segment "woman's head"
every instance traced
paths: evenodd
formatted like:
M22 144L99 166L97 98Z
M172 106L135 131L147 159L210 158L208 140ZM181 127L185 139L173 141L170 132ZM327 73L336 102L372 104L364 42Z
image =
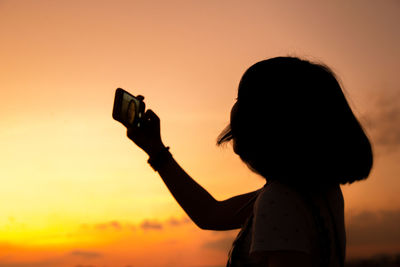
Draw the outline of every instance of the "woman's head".
M332 72L325 66L312 63L308 61L290 57L278 57L259 62L250 67L244 74L239 85L237 101L232 109L230 126L219 136L218 145L232 139L234 144L234 150L251 169L268 179L273 179L295 184L302 183L348 183L366 178L369 174L372 164L372 152L370 142L348 104L340 86Z

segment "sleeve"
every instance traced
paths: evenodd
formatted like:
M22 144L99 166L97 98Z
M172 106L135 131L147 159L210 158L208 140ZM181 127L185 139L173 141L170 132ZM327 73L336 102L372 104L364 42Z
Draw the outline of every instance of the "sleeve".
M250 253L268 251L293 250L307 253L311 253L311 241L308 232L309 227L307 224L307 220L303 211L305 206L301 207L302 203L297 195L289 189L271 185L266 187L260 194L254 207L254 213L252 229L252 240L250 248Z

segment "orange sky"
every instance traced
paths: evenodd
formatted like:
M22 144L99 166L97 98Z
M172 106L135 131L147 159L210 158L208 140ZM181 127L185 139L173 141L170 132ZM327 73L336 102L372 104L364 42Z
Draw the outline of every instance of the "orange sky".
M219 200L263 186L263 179L251 173L232 152L230 146L221 149L215 146L216 137L228 122L230 109L234 102L238 81L247 67L259 60L280 55L292 55L323 62L333 69L341 80L355 112L361 119L373 141L376 159L370 180L343 187L349 236L348 256L355 257L378 253L400 252L400 196L399 191L400 95L398 73L400 66L400 37L398 33L400 5L398 1L323 1L125 1L0 1L0 178L0 266L70 266L74 264L103 264L109 266L177 266L223 266L234 232L218 233L201 231L188 221L157 175L146 163L147 156L127 139L123 127L111 118L115 88L120 87L145 96L147 106L157 112L161 118L163 139L179 163ZM362 237L371 230L377 233L369 238Z

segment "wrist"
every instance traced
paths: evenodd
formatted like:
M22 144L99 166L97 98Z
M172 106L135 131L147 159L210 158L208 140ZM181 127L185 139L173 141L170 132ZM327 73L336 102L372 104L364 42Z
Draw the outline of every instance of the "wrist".
M148 154L148 155L150 158L154 157L160 153L162 151L166 149L166 148L162 142L156 145L152 145L154 146L150 147L144 151Z
M154 154L149 154L149 157L148 162L153 169L154 171L158 171L167 163L170 158L172 158L172 154L169 151L169 147L162 146L162 149L160 150L156 153L154 151Z

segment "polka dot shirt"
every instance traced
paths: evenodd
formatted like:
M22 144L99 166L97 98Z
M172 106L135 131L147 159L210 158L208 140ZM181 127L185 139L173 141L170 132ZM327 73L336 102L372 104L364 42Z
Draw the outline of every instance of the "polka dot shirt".
M315 225L315 219L309 207L302 196L297 192L289 187L278 182L273 182L267 184L259 193L254 205L253 216L251 222L241 243L239 251L241 255L238 257L244 262L255 263L250 254L257 252L261 252L289 250L303 252L311 255L313 262L313 266L318 266L320 252L318 234ZM325 196L328 201L319 203L318 199L314 200L321 211L320 215L327 224L328 232L331 242L335 242L335 235L338 236L341 252L344 256L345 246L344 213L343 197L339 185L328 192ZM336 242L330 248L333 258L328 267L340 266L336 250ZM329 215L328 209L324 203L329 203L334 217L332 222L332 216ZM235 264L232 266L256 266L252 264ZM334 234L334 227L339 235Z

